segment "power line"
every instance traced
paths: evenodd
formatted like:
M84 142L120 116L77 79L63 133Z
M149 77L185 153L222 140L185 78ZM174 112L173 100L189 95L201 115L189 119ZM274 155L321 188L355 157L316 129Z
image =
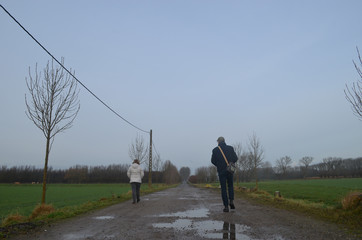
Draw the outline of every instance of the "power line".
M158 156L160 156L160 155L157 150L154 143L154 139L152 143L152 144L155 151Z
M69 74L83 87L100 102L112 112L117 116L130 125L139 130L146 133L151 133L148 131L146 131L138 127L127 120L119 114L103 101L88 88L65 67L64 67L62 63L57 60L38 40L18 22L16 18L14 17L0 4L0 7L17 23L33 40L53 59Z

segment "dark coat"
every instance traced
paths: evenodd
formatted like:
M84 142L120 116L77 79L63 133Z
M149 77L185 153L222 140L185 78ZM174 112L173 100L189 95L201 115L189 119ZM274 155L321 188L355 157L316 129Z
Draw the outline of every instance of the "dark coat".
M222 154L218 147L215 147L212 151L212 155L211 160L212 164L216 166L219 174L222 173L226 172L227 166L227 165L223 156L222 155ZM229 163L231 162L235 163L238 159L233 147L228 145L225 144L227 143L221 142L219 145L223 151Z

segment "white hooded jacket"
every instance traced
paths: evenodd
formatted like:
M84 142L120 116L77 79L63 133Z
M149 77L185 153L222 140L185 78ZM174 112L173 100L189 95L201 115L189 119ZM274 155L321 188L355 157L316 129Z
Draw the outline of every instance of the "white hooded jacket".
M127 175L130 179L130 183L134 182L141 183L142 183L142 179L144 175L144 172L140 165L136 163L133 163L130 167L127 172Z

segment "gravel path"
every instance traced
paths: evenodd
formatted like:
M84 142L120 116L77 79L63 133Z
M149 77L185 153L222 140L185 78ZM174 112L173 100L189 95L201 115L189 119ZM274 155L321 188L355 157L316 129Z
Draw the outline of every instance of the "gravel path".
M137 239L231 239L254 240L268 239L275 240L304 239L329 239L357 239L348 235L335 225L327 223L304 216L304 215L260 205L239 198L235 200L236 210L228 213L222 213L223 207L219 191L207 189L199 189L186 184L182 184L176 188L169 189L141 197L141 203L133 204L129 201L74 218L59 222L50 226L46 226L36 232L11 238L19 240L29 239L50 240L72 240Z

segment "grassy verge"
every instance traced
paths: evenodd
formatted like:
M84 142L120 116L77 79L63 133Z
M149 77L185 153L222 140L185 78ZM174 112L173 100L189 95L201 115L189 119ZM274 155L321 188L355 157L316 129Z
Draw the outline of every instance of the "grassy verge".
M131 189L129 184L47 184L46 204L51 204L56 208L60 208L70 206L76 206L88 201L95 201L104 197L108 198L114 196L118 196L128 192ZM42 190L42 184L22 184L18 185L12 184L0 184L0 190L1 194L0 201L0 219L5 217L8 215L17 214L26 216L30 215L33 210L40 201ZM142 189L147 189L147 184L142 184Z
M256 192L254 188L255 183L240 184L239 187L235 187L235 192L236 196L246 198L266 205L298 212L324 220L338 224L342 227L347 229L353 233L362 236L362 210L361 193L362 179L330 179L328 180L304 180L282 181L271 181L259 183L259 188ZM219 188L219 184L215 183L213 184L198 184L198 187ZM276 190L281 193L281 197L274 196Z
M132 198L131 191L129 185L112 184L112 185L105 184L89 185L83 185L81 188L80 185L65 185L61 184L57 186L53 186L54 193L52 194L58 196L63 195L64 197L62 201L57 201L53 204L43 205L35 205L30 214L24 215L19 213L20 211L27 212L19 208L14 212L2 218L0 230L0 238L5 238L12 234L22 231L27 231L32 228L64 219L72 217L91 211L126 201ZM141 191L141 196L154 192L163 190L171 187L175 187L177 185L153 184L152 188L148 188L147 184L142 184ZM24 198L25 204L19 206L25 206L27 210L30 205L34 205L34 201L30 204L31 200ZM118 186L117 191L110 194L109 190L114 188L114 186ZM78 199L75 201L67 201L67 197ZM33 195L34 191L30 191L29 196ZM47 194L50 199L51 194L48 192ZM105 190L107 194L102 193L102 190ZM2 207L5 206L6 202L2 203ZM89 197L89 192L93 193ZM17 201L22 201L18 199Z

